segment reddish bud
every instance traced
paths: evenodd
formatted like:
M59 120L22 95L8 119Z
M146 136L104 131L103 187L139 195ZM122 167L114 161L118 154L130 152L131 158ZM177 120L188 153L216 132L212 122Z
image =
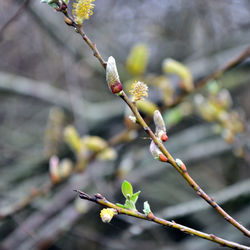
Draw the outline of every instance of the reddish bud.
M112 56L108 58L106 69L106 78L108 85L110 89L113 94L118 94L123 90L122 85L120 81L119 76L116 65L115 59Z
M111 84L110 87L110 89L113 94L117 94L123 90L122 84L121 83L117 81L115 84Z
M168 137L164 132L161 136L161 140L165 142L168 140Z
M187 170L186 166L185 165L180 159L176 159L176 163L180 169L184 172L188 171Z
M163 154L159 154L159 160L163 162L167 162L168 160L168 158L164 155Z
M67 6L64 2L61 7L62 10L66 10L67 8Z
M147 215L148 219L153 220L155 216L153 216L155 215L151 212Z

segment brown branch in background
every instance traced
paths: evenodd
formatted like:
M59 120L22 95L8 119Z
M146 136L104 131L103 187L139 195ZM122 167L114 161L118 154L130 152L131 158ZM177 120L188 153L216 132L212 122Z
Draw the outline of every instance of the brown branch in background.
M155 135L147 124L141 116L135 104L130 101L130 100L124 92L119 96L128 104L126 105L128 105L135 116L138 123L142 126L144 130L150 137L158 147L161 151L167 158L169 163L177 170L188 183L193 190L202 198L218 212L224 219L230 223L247 236L250 237L250 231L243 226L234 219L215 202L214 199L210 198L199 186L192 178L189 174L185 166L178 166L175 160L171 154L168 151L163 144Z
M0 32L0 41L5 31L11 24L12 23L18 19L27 7L30 1L31 0L25 0L23 3L12 17L1 27Z
M250 46L248 47L238 55L236 55L236 57L232 59L224 65L219 69L218 69L209 75L199 81L198 80L195 84L195 90L199 89L203 87L210 81L214 79L214 80L220 78L225 72L230 70L235 67L241 63L250 56ZM163 106L164 109L176 106L181 103L186 96L191 93L183 93L183 94L177 97L175 101L171 104L164 107Z
M122 214L138 218L139 219L150 221L167 227L174 228L181 231L191 235L194 235L201 238L217 243L222 246L226 246L234 249L249 250L250 250L250 247L246 246L220 238L212 234L203 233L203 232L184 226L173 221L168 221L158 217L154 216L152 212L148 215L143 214L139 212L136 210L131 210L124 208L122 208L110 202L100 194L97 194L93 197L90 196L82 191L76 190L76 191L81 199L90 200L88 201L94 202L105 207L115 209L118 214Z
M7 217L8 217L20 211L26 207L37 197L45 195L56 186L56 183L48 182L50 183L47 183L41 187L35 187L31 189L30 194L29 194L23 199L16 203L5 208L1 211L1 208L0 211L0 221ZM102 149L104 150L111 146L115 146L123 142L131 140L130 134L129 130L125 129L125 130L116 135L115 135L108 141L107 146ZM99 152L95 152L91 154L90 154L87 160L87 164L89 164L95 160ZM79 172L77 171L72 173L74 174L74 173L78 174ZM69 177L66 178L70 178L70 175Z
M6 208L2 211L0 211L0 221L6 217L10 216L18 212L23 209L27 206L37 197L44 195L46 195L53 186L54 185L50 182L41 187L42 188L33 188L30 192L30 193L26 198L15 204Z
M196 88L198 88L202 87L209 81L215 79L217 79L222 76L222 74L229 70L230 70L238 65L242 62L249 57L250 57L250 46L249 46L242 52L230 61L227 63L222 67L214 72L210 75L199 81L195 84Z
M135 116L138 123L142 126L144 130L159 148L162 152L167 158L169 163L176 169L200 197L202 198L218 212L223 218L234 226L239 230L246 236L250 237L250 231L243 226L234 219L227 213L211 198L206 194L192 178L188 173L186 167L184 168L178 166L175 160L165 147L161 141L160 142L147 124L141 116L135 104L131 102L127 96L124 91L121 91L120 97L124 100L131 110ZM79 25L76 24L73 18L68 15L67 8L65 3L62 4L58 3L58 11L61 11L65 15L64 22L70 26L73 26L92 50L104 69L106 69L106 62L104 62L96 46L87 36L83 31L81 27L79 30ZM217 77L218 77L227 70L237 65L248 56L250 51L249 47L247 50L231 62L222 68L203 80L199 85L203 85L208 81Z

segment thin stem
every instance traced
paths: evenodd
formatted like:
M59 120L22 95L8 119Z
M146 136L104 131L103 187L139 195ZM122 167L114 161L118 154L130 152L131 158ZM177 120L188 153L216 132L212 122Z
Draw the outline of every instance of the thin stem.
M93 197L92 197L85 193L81 191L77 190L75 190L78 194L81 199L90 200L88 201L94 202L103 206L106 207L112 208L116 210L118 214L122 214L138 218L144 220L151 221L158 224L179 230L188 234L192 235L217 243L222 246L226 246L233 249L250 250L250 247L246 246L233 242L224 239L216 236L213 234L208 234L194 229L189 227L184 226L173 221L164 220L164 219L154 216L152 212L148 215L146 215L141 213L136 210L130 210L123 208L119 207L113 203L112 203L100 194L97 194Z
M98 50L95 43L92 42L86 34L83 29L81 25L80 27L68 13L67 10L62 11L61 9L59 10L64 13L66 20L65 18L65 22L70 26L73 26L75 28L76 32L80 34L82 38L87 44L91 49L93 51L93 55L98 59L100 63L103 67L105 70L106 68L106 64L107 64L102 58L99 51Z
M159 148L162 152L168 159L168 161L182 176L192 188L196 191L197 195L204 199L210 205L215 209L217 210L217 211L223 218L234 226L241 231L247 236L250 237L250 231L243 226L234 219L215 202L214 199L210 198L199 186L191 177L186 169L184 170L178 166L176 162L172 156L165 147L162 142L158 139L144 120L141 116L135 104L132 102L130 100L124 92L120 96L127 104L130 108L136 118L138 123L142 126L145 131L151 138Z
M243 61L250 56L250 46L247 47L247 48L234 58L232 59L222 67L214 72L210 75L201 80L196 83L196 88L199 88L203 86L209 81L215 79L217 79L222 76L222 74L230 69L234 68L235 67L241 63Z
M12 23L16 20L17 20L20 15L21 15L28 5L30 1L31 0L25 0L23 3L11 18L1 27L0 32L0 39L1 39L5 31L9 26Z
M175 160L162 143L155 135L147 124L141 116L135 104L131 102L123 90L120 96L126 103L130 108L136 118L138 123L142 126L144 130L156 144L162 152L168 159L168 161L182 176L195 191L197 195L201 197L219 213L224 219L230 223L247 236L250 237L250 231L243 226L234 219L227 213L211 198L207 195L191 177L188 173L186 169L184 170L178 166ZM208 77L199 83L200 86L205 84L208 81L212 79L217 78L223 73L227 70L239 64L244 59L249 56L250 51L250 47L239 56L230 62L222 68L218 70ZM95 55L105 70L106 68L106 64L102 58L96 46L87 36L83 31L81 27L78 31L83 38L86 43L87 43L94 53L94 57ZM66 18L68 18L70 22L66 22L67 24L76 28L80 28L68 14L66 10L58 9L63 12Z
M199 89L205 86L209 81L217 79L221 77L226 71L230 70L238 65L243 62L246 58L250 57L250 46L249 46L238 55L236 55L236 57L232 59L220 68L215 71L209 75L199 81L195 83L195 90ZM169 105L164 106L165 109L168 108L177 106L178 104L182 102L182 101L189 93L183 93L182 95L178 96L174 102Z

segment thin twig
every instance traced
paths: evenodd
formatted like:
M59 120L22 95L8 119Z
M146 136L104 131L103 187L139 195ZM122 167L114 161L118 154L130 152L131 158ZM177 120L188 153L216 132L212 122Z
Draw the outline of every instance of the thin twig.
M119 207L113 203L110 202L104 197L100 194L97 194L93 197L81 191L77 190L76 191L81 199L83 199L91 201L106 207L112 208L116 210L118 214L123 214L134 217L144 220L151 221L158 224L179 230L188 234L197 236L198 237L217 243L222 246L226 246L230 248L237 249L246 250L250 250L250 247L246 246L220 238L212 234L208 234L188 227L182 225L174 222L175 221L168 221L161 218L154 216L151 212L150 215L146 215L134 210L130 210L123 208Z
M39 188L33 188L30 193L24 199L9 207L4 209L3 211L0 211L0 221L5 218L14 214L21 210L27 206L37 197L47 194L49 190L53 187L53 184L50 182Z
M136 118L138 123L142 126L145 132L146 132L159 148L164 155L168 158L168 162L177 170L193 189L196 191L197 195L204 199L210 205L227 221L233 225L238 229L243 232L246 236L250 237L250 231L243 226L234 219L226 212L211 198L206 194L192 178L189 174L187 170L185 169L180 168L173 157L168 151L163 144L155 135L147 124L141 116L136 106L133 102L131 102L127 95L123 91L121 95L120 96L127 104L130 108Z
M219 69L214 72L210 75L199 81L195 84L196 88L198 88L202 87L209 81L215 79L217 79L222 76L222 74L229 70L230 70L238 65L242 62L247 58L250 57L250 46L247 47L247 48L234 58L232 59L227 63Z
M12 22L13 22L21 15L28 5L30 1L31 0L25 0L23 3L11 18L1 27L0 32L0 40L2 36L3 36L4 32L9 26Z
M209 75L204 78L200 80L195 83L195 90L197 90L205 86L209 81L218 79L219 78L227 71L228 71L235 67L241 63L247 58L250 57L250 46L248 47L238 55L236 55L236 57L232 59L224 65L219 69L218 69ZM166 105L162 108L164 109L177 106L177 105L181 103L186 96L191 93L184 93L180 95L174 100L174 102L169 105Z
M170 154L161 141L157 139L157 138L150 128L141 116L135 104L131 102L123 90L119 96L123 99L130 108L136 118L138 123L142 126L144 130L155 143L166 157L168 158L168 162L176 169L200 197L202 198L218 212L224 219L230 223L247 236L250 237L250 231L234 219L227 213L211 198L206 194L192 178L189 174L187 170L179 167L176 162L172 155ZM75 22L68 14L67 11L62 9L62 5L58 2L58 10L64 13L66 20L65 22L69 25L75 27L77 32L79 32L84 40L92 50L104 69L106 69L106 64L102 58L96 46L87 36L83 31ZM206 78L207 80L201 81L200 85L205 84L207 81L218 77L227 70L235 66L248 56L250 48L248 48L245 52L222 68L210 76Z
M30 192L25 198L10 206L6 208L2 209L0 209L0 221L7 217L8 217L20 211L26 207L36 198L45 195L57 185L50 182L45 184L41 187L36 187L32 188ZM102 149L104 150L108 148L108 147L115 146L125 141L127 142L131 136L129 135L130 131L129 130L125 130L114 136L107 142L107 146ZM99 152L94 152L88 156L87 163L86 162L87 165L93 162L96 158ZM74 174L79 174L79 171L77 171L72 173L72 175L68 176L67 179L71 177ZM85 168L84 172L87 169Z

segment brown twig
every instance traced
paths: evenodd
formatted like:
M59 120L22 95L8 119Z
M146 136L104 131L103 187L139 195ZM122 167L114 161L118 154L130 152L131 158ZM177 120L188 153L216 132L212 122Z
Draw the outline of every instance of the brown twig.
M3 35L5 30L9 27L9 25L13 22L21 15L28 5L30 1L31 0L25 0L23 3L11 18L1 27L0 32L0 39L1 39Z
M218 69L209 75L204 78L200 80L195 83L195 90L197 90L203 87L210 81L214 79L214 80L220 78L225 72L230 70L238 65L243 62L246 58L250 57L250 46L248 47L238 55L236 55L236 57L232 59L224 65L219 69ZM174 102L169 105L164 106L163 109L174 107L181 103L186 96L190 94L191 93L184 93L180 95L174 100Z
M217 243L222 246L226 246L230 248L237 249L246 250L250 250L250 247L246 246L220 238L212 234L208 234L188 227L182 225L174 222L175 221L168 221L161 218L154 216L152 212L148 215L146 215L141 213L136 210L131 210L124 208L122 208L109 201L104 197L100 194L97 194L93 197L81 191L77 190L76 191L81 199L90 200L88 201L94 202L103 206L106 207L112 208L116 210L118 214L122 214L138 218L144 220L151 221L158 224L179 230L188 234L192 235Z
M250 232L244 226L239 223L234 219L227 213L211 198L206 194L192 178L189 174L186 168L182 168L178 166L175 160L171 154L168 151L163 144L155 135L147 124L141 116L135 104L132 102L130 100L124 92L119 96L127 103L136 118L138 123L142 126L144 130L155 143L159 148L164 155L168 158L168 162L177 170L193 189L196 191L197 195L204 199L205 201L215 209L216 209L219 214L227 221L233 225L238 229L243 232L246 236L250 237Z
M38 188L33 188L28 196L19 202L10 207L7 208L2 211L0 211L0 220L1 220L6 217L11 216L11 215L16 213L24 208L30 204L36 197L41 196L47 194L49 190L53 187L53 185L52 183L48 183L43 186L44 187Z
M93 51L93 55L98 59L100 63L103 67L105 70L106 68L106 64L107 64L102 58L99 51L96 46L96 44L91 41L85 33L81 25L80 27L69 14L68 15L67 9L63 9L63 4L65 5L66 7L65 3L62 4L61 5L58 1L58 11L61 11L65 15L64 20L66 24L75 28L76 32L80 34L82 38L87 44L91 49Z
M238 65L242 62L247 58L250 57L250 46L248 47L238 55L219 69L214 72L210 75L199 81L195 84L196 88L198 88L202 87L209 81L215 79L217 79L222 76L222 74L229 70L230 70Z
M206 194L192 178L189 174L186 168L182 168L178 166L175 160L162 143L155 135L147 124L141 116L135 104L131 102L127 96L123 90L120 96L126 103L130 108L136 118L138 123L142 126L144 130L155 143L166 157L168 158L168 162L176 169L200 197L202 198L218 212L224 219L230 223L247 236L250 237L250 231L243 226L234 219L227 213L211 198ZM82 37L92 50L104 69L106 69L106 64L102 58L96 46L87 36L83 31L74 21L68 14L67 11L62 9L62 5L58 2L58 10L64 13L66 19L65 22L69 25L75 27L77 32L79 32ZM207 81L218 77L227 70L237 65L249 55L250 49L249 47L248 49L235 59L219 70L218 70L208 77L201 81L199 85L204 85Z
M57 185L50 182L44 185L44 186L35 188L35 187L31 189L30 194L29 194L23 199L13 205L6 208L1 211L1 208L0 211L0 221L5 218L10 216L20 211L26 207L36 198L40 196L41 196L45 195ZM129 130L126 129L119 133L119 134L115 135L107 142L107 146L102 149L104 150L109 147L118 145L118 144L123 142L126 141L126 142L130 140ZM88 164L89 164L95 160L99 152L94 152L88 156L87 163ZM73 173L77 174L80 172L78 171L74 172ZM68 178L73 175L70 175Z

